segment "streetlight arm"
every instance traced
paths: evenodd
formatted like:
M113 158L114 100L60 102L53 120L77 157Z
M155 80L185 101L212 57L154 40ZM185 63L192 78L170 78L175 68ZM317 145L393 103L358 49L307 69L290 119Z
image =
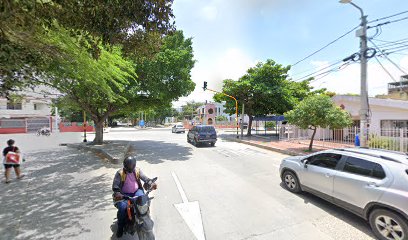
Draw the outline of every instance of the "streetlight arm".
M364 13L362 8L352 2L349 2L349 3L360 11L362 19L364 17Z

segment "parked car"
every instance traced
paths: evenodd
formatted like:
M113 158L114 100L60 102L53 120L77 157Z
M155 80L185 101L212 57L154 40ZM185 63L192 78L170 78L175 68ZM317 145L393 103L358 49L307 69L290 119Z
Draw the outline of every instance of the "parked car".
M190 129L187 135L187 142L192 143L196 146L199 144L204 143L210 143L212 147L216 145L215 144L217 140L217 135L214 126L206 125L197 125Z
M347 148L323 151L306 156L289 157L282 160L280 168L280 175L285 188L290 191L296 193L307 191L341 207L367 220L377 238L383 240L408 240L408 155L397 152L364 148Z
M181 124L177 124L173 126L172 129L172 133L178 133L182 132L180 133L185 133L185 129L183 125Z

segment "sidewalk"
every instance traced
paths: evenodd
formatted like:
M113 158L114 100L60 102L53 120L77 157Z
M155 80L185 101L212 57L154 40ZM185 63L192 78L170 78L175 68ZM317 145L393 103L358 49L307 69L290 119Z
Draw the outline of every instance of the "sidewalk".
M30 152L26 155L27 161L22 165L22 169L26 176L21 180L15 180L13 173L12 182L8 184L0 183L0 235L2 240L37 239L45 240L50 239L110 239L114 234L110 227L115 227L116 210L112 204L111 191L112 178L120 165L105 163L92 154L79 150L62 147L52 148L52 151L46 150Z
M273 139L266 137L255 136L247 137L245 134L242 140L241 138L237 139L235 134L225 133L221 133L219 136L224 139L231 141L241 142L242 143L262 148L269 150L278 152L289 155L307 155L312 153L308 151L309 141L281 141ZM348 147L352 147L352 145L349 145L337 143L327 143L325 145L318 141L315 141L313 148L313 152L316 152L329 149L336 148Z

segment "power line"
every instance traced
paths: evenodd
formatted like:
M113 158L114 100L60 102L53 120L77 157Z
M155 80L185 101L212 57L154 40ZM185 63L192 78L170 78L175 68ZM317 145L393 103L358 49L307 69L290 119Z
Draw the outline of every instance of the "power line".
M342 38L346 36L358 28L360 26L357 26L342 35L334 40L330 42L321 48L317 50L305 57L300 60L299 60L293 64L292 63L292 67L307 59L323 50L328 47Z
M387 22L380 23L374 26L368 26L367 29L373 28L375 27L379 27L381 26L390 24L398 22L405 20L407 20L408 19L408 15L407 17L402 18L391 21L387 21Z
M396 80L391 74L383 65L377 57L378 56L374 56L376 60L382 68L389 76L395 83L396 81Z
M332 64L330 64L330 65L320 69L312 73L306 75L297 79L298 80L293 80L297 82L305 80L311 77L315 77L325 73L332 70L333 69L323 72L322 71L332 67L336 65L337 65L343 61L341 60L336 62Z
M343 63L341 66L335 67L329 70L322 72L321 72L323 69L320 70L315 73L319 73L315 75L313 75L309 74L308 77L310 78L316 78L315 79L310 82L314 82L323 78L330 74L330 73L337 72L344 69L345 68L350 65L350 62L345 62L347 63ZM308 79L307 77L303 77L293 81L298 82ZM329 66L324 69L326 69L331 66ZM320 77L318 78L315 77Z
M384 17L367 22L370 23L377 22L379 21L390 18L401 15L407 13L408 13L408 10L404 11L399 13Z
M291 74L291 77L297 76L302 74L305 73L315 70L316 70L316 67L314 67L309 69L308 69L301 72L299 72L295 74ZM334 61L327 63L330 65L341 62L343 60L338 60Z
M320 72L331 67L336 65L342 62L342 60L339 60L323 68L319 69L316 71L311 73L299 78L299 79L303 79L308 77L311 76L315 75L315 74ZM295 74L294 76L296 76Z
M383 56L389 61L397 68L402 72L405 74L407 74L402 68L388 57L387 54L383 54L382 56ZM383 52L370 38L369 41L376 47L379 52L383 53Z
M376 39L372 38L372 40L382 42L384 43L377 45L380 47L387 47L395 45L399 45L408 46L404 43L408 43L408 38L401 39L396 41L392 41Z

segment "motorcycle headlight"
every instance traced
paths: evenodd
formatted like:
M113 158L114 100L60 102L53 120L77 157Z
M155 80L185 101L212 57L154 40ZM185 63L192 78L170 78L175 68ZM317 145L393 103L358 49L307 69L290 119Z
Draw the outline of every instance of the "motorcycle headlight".
M149 209L149 208L148 204L143 204L145 205L137 205L138 212L143 215L147 213Z

